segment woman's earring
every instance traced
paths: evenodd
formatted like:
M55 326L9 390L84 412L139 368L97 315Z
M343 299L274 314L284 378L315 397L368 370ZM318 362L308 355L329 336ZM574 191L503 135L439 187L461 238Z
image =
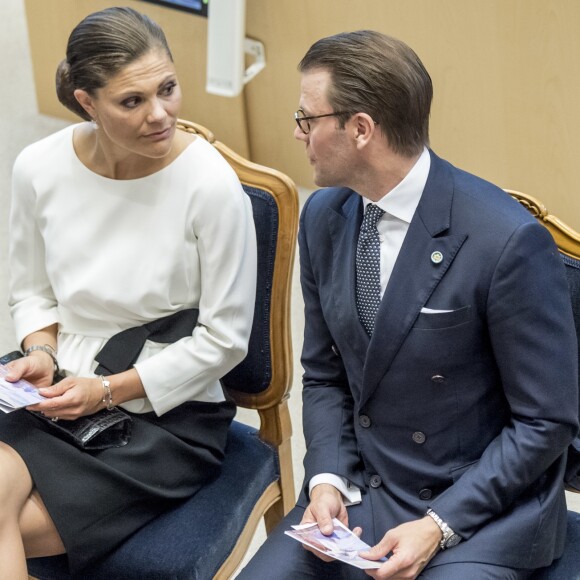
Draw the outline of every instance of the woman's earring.
M93 118L92 118L91 122L93 129L97 129L98 127L98 121L97 117Z

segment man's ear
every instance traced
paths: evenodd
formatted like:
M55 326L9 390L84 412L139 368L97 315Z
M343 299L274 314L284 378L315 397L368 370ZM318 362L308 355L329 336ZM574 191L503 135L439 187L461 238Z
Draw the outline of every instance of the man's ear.
M96 111L93 103L93 99L85 90L79 89L74 90L74 96L79 103L92 119L96 119Z
M357 148L362 149L371 141L377 128L375 123L371 116L365 113L360 112L351 117L350 121L353 125Z

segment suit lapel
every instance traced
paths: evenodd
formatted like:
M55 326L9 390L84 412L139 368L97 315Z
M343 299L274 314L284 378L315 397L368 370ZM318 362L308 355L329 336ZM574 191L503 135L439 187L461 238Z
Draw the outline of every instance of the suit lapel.
M363 363L368 349L369 338L360 322L356 308L355 271L356 249L362 214L362 198L353 191L341 208L341 212L337 212L331 209L328 210L329 230L333 248L332 282L333 298L335 305L335 310L342 335L348 337L352 347Z
M431 169L422 197L411 223L381 303L374 332L366 354L360 406L365 403L391 365L393 360L423 307L451 264L468 235L462 233L448 235L453 197L453 182L449 166L432 154ZM442 258L438 261L438 251Z

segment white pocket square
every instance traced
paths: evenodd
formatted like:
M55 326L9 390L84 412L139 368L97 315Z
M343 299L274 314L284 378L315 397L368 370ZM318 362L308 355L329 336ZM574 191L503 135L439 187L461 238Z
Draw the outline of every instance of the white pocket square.
M436 314L453 312L453 310L444 310L434 309L423 307L420 312L422 313L431 314Z

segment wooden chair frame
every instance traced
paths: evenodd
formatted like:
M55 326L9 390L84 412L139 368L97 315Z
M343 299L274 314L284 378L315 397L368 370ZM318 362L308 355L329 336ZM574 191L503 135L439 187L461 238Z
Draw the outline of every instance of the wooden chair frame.
M576 259L580 259L580 235L558 218L548 212L547 208L537 199L527 194L514 190L506 189L506 191L524 207L541 223L548 229L555 241L561 253Z
M295 184L281 172L250 162L216 139L211 131L201 125L185 120L178 120L178 129L197 135L205 139L215 147L234 169L242 184L268 191L273 197L278 207L279 223L271 302L270 332L271 342L272 376L269 388L261 394L252 395L227 389L238 406L257 410L260 418L260 438L275 447L278 452L281 479L269 486L256 505L234 549L215 577L219 580L230 578L242 559L253 537L261 517L265 520L266 530L268 534L295 504L295 495L290 440L292 433L291 421L287 402L293 378L293 369L290 321L291 276L295 252L298 221L298 195Z

